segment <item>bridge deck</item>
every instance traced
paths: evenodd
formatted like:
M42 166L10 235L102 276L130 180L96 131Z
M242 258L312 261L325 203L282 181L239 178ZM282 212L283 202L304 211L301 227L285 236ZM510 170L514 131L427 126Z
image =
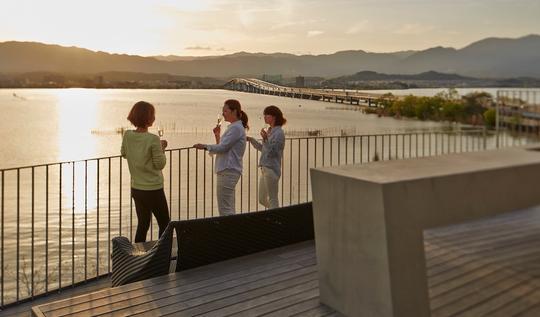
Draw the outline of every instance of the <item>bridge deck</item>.
M239 90L251 92L276 94L282 96L311 99L322 100L357 103L364 102L369 103L388 98L389 97L383 94L354 91L334 90L305 88L289 87L282 86L256 79L237 78L224 85L227 87L233 87L234 90ZM403 98L400 96L395 96L392 98Z

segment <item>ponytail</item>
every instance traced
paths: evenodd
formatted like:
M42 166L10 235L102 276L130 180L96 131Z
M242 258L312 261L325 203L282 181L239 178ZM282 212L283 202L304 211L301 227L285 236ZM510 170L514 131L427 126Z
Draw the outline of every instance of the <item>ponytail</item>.
M234 99L229 99L224 102L225 105L232 111L236 111L237 117L241 120L243 125L245 129L249 129L248 122L248 117L246 113L245 112L241 110L241 105L239 101Z
M241 120L244 127L244 128L249 130L248 119L248 118L247 114L243 111L241 109L240 114L240 120Z

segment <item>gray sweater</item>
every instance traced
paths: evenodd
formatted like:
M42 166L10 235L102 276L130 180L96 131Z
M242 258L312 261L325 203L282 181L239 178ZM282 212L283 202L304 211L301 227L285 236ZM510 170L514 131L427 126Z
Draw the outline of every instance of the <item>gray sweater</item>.
M263 140L262 143L250 137L250 143L259 151L261 151L259 165L269 168L275 172L278 177L282 176L281 175L281 161L285 144L285 136L281 126L275 126L270 132L266 141Z

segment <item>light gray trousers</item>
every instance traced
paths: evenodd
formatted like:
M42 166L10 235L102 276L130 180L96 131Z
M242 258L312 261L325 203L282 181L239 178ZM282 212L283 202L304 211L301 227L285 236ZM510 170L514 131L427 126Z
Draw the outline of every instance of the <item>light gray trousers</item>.
M236 171L228 169L217 173L217 180L216 191L218 207L219 212L221 216L226 215L235 215L235 188L237 183L240 178L241 174Z
M266 167L262 166L261 169L261 174L259 180L259 203L267 208L273 209L279 207L278 190L278 186L279 178L274 171Z

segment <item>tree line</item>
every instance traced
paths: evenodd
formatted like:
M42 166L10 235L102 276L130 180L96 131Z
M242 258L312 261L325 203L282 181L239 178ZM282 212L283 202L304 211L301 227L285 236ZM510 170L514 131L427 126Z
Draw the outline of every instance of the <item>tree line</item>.
M397 118L405 117L410 118L415 118L421 120L446 121L477 125L485 125L492 128L495 124L495 111L493 108L495 102L492 95L486 92L473 92L463 96L460 96L456 89L452 88L447 91L443 91L432 97L410 95L403 98L397 98L390 93L383 95L377 102L378 108L368 108L366 112L371 113L375 113L381 116L391 116Z

